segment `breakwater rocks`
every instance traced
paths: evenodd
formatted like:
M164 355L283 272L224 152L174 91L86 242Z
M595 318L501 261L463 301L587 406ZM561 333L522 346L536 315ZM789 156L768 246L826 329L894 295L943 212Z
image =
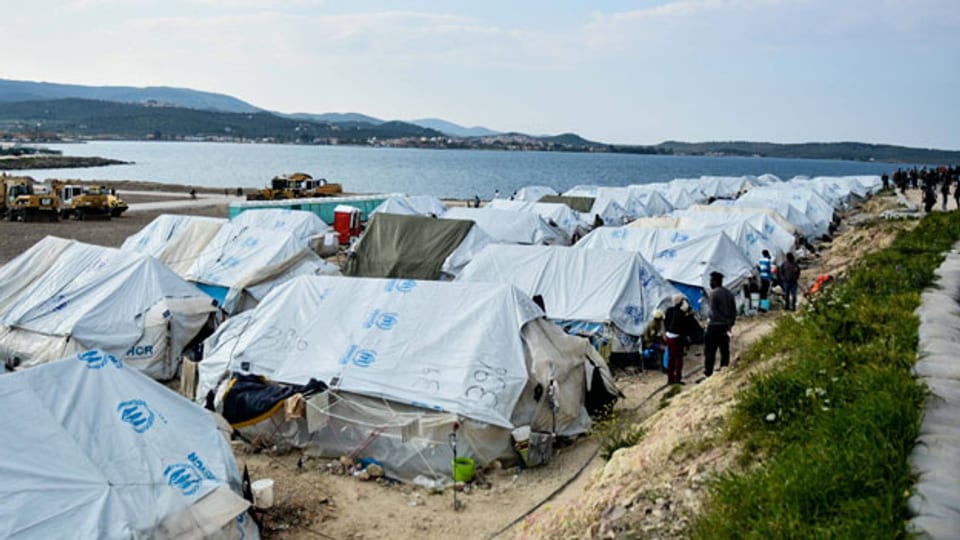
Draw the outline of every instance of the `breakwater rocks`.
M80 157L49 155L32 155L30 156L21 156L0 158L0 170L20 170L66 168L80 168L97 167L110 165L129 164L128 162L113 159L98 157Z

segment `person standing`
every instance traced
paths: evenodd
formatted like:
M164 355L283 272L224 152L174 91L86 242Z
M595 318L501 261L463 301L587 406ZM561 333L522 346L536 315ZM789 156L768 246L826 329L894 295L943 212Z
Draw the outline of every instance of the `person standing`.
M774 268L772 259L768 250L764 249L762 252L762 256L758 262L757 266L759 270L760 284L760 299L765 301L768 297L769 289L770 289L773 277Z
M713 374L717 350L720 350L720 368L727 367L729 363L729 334L736 321L736 304L733 294L722 285L723 274L715 271L710 274L710 282L709 305L710 311L708 327L706 332L704 356L705 360L704 371L705 377L709 377Z
M942 198L941 209L942 211L946 211L950 192L950 180L949 176L945 174L941 174L941 194Z
M795 311L797 302L798 282L801 270L799 266L796 262L794 254L791 252L786 255L786 260L780 267L780 275L785 296L786 309L790 311Z
M954 190L953 195L957 209L960 210L960 183L956 179L950 180L954 185Z
M673 298L673 305L666 311L664 320L665 338L668 353L667 366L668 384L682 384L683 356L687 338L690 332L689 328L690 322L689 306L683 294L675 294Z

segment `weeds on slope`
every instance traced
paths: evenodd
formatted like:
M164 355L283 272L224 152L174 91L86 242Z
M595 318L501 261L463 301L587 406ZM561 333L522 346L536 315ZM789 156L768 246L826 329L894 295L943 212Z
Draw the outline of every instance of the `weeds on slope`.
M960 212L930 214L914 230L901 232L889 248L866 256L852 269L847 279L825 291L794 318L781 318L773 332L755 344L743 359L748 362L779 355L784 358L778 371L757 377L741 394L730 427L731 436L744 441L743 472L724 474L711 485L705 512L694 525L693 538L905 538L905 503L914 480L907 459L917 436L926 391L909 372L916 356L918 322L913 312L919 304L920 292L931 284L943 254L960 236Z

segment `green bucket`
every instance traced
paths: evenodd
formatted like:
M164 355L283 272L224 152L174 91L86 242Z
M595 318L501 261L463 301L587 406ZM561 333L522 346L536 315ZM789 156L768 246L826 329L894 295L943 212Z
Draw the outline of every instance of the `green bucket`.
M463 457L459 457L451 461L452 462L454 473L454 480L457 482L469 482L473 480L475 469L475 461L471 458Z

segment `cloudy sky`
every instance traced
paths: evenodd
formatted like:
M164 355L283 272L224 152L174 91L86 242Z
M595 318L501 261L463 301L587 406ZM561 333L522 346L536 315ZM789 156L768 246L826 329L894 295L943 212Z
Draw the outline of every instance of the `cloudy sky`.
M381 1L367 0L2 0L6 51L0 64L0 78L98 85L177 86L226 93L268 109L286 112L360 112L386 119L437 117L462 124L539 134L571 131L604 142L651 144L666 140L864 141L960 150L960 1L956 0L513 0Z

